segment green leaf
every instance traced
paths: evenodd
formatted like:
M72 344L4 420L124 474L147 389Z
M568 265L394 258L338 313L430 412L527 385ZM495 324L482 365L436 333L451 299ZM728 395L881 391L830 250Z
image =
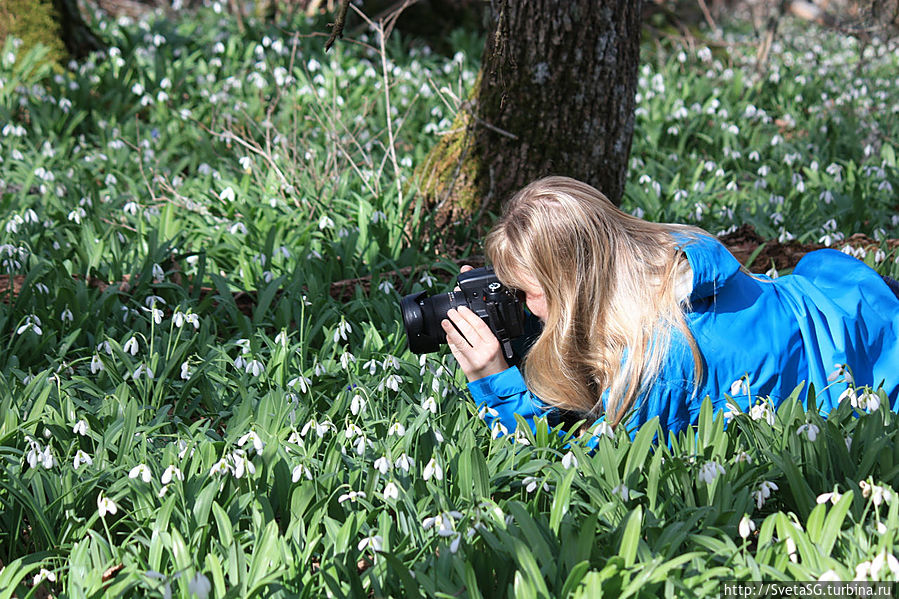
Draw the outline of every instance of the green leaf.
M624 561L625 567L630 567L634 565L640 540L643 514L642 507L638 505L631 513L627 520L621 539L618 554Z

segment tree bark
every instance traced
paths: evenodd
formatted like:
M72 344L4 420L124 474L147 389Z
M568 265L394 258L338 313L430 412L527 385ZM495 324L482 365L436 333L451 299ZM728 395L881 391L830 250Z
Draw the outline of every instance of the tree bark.
M639 61L642 2L631 0L493 0L492 24L487 36L479 82L457 120L458 133L444 136L419 174L425 206L433 209L437 227L484 225L484 215L498 211L501 202L532 180L551 174L572 176L598 188L617 204L622 198L634 126L635 94Z
M104 46L93 33L85 22L79 9L77 0L53 0L53 5L58 17L60 36L71 58L80 59L85 57L90 53L104 48Z

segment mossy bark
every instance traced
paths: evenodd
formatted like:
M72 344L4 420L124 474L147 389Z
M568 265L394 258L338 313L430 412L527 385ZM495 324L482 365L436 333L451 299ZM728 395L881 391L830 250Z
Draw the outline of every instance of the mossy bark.
M10 35L23 40L23 52L39 44L49 48L48 59L60 65L70 58L82 58L91 52L101 49L103 45L90 30L79 11L77 0L0 0L0 44Z
M501 202L532 180L549 175L565 175L589 182L618 204L622 196L633 132L642 3L625 0L498 0L494 5L492 24L485 45L482 71L469 102L465 103L452 133L440 141L418 173L423 205L430 208L442 239L459 241L458 228L478 236L489 223L489 214L498 212Z

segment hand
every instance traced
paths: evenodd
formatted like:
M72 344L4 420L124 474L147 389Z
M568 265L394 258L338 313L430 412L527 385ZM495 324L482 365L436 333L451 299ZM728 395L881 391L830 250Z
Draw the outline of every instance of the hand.
M445 332L450 349L470 382L504 371L508 368L500 343L486 323L469 308L463 306L448 311L447 318L440 322Z

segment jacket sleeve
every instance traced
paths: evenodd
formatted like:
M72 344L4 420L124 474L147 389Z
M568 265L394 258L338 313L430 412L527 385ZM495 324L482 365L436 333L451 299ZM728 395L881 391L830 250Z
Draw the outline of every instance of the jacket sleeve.
M548 415L550 408L528 390L519 368L514 366L499 373L468 383L468 387L476 404L487 408L485 418L492 431L502 433L511 433L517 429L515 414L520 415L528 424L532 431L536 430L534 419Z

